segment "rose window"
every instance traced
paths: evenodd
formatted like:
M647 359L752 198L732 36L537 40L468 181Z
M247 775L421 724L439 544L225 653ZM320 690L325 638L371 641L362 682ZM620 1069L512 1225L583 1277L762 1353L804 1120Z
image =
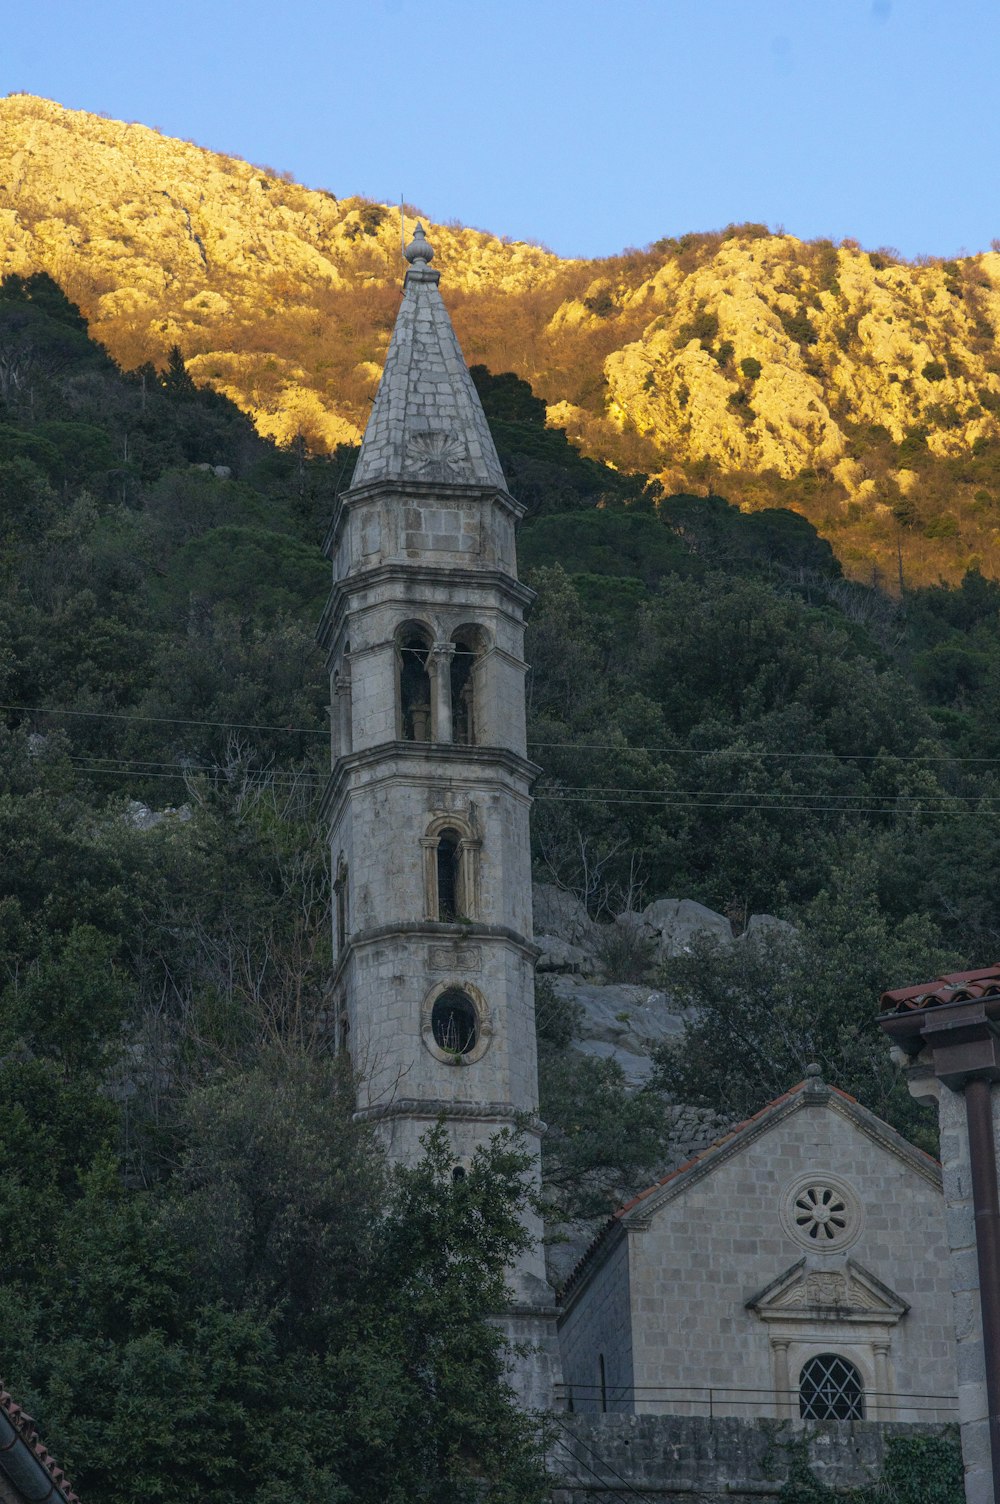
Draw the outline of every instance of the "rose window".
M782 1222L787 1232L805 1248L819 1252L838 1252L856 1241L864 1226L864 1215L860 1201L851 1187L838 1176L815 1172L798 1178L785 1190L780 1207Z
M845 1199L829 1185L817 1184L803 1188L794 1199L792 1216L800 1235L806 1236L820 1245L836 1240L848 1228L849 1214Z

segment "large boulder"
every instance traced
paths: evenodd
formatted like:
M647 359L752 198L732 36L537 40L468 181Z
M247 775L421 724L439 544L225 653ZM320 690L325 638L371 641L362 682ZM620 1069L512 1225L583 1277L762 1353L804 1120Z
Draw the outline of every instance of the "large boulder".
M655 959L665 959L689 953L694 936L707 934L723 945L731 944L733 939L731 924L727 918L692 900L664 898L649 904L639 917L644 928L655 938Z
M768 914L754 914L750 918L745 929L739 938L739 942L752 942L764 945L774 938L780 939L796 937L798 932L795 926L789 922Z
M553 935L545 934L536 934L535 943L540 952L536 964L536 972L541 973L591 973L594 967L594 957L591 952Z
M532 889L533 911L533 926L536 935L555 937L569 944L592 952L596 927L582 901L573 894L552 884L534 884Z

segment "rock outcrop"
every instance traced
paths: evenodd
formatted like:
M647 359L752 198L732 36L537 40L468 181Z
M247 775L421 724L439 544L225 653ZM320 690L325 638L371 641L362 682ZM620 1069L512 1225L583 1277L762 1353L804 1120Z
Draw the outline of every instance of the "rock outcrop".
M811 243L751 225L673 240L604 260L564 260L535 245L427 222L440 266L446 267L456 329L469 360L527 378L547 403L548 419L598 459L660 474L667 489L705 491L706 462L729 496L747 506L793 505L809 512L809 484L824 488L813 519L820 527L849 501L873 524L902 498L940 513L932 461L1000 440L1000 253L916 265L851 244ZM125 368L163 359L176 343L194 379L228 394L280 443L300 435L319 450L358 438L379 376L398 300L400 227L396 208L301 186L283 174L127 124L22 94L0 99L0 274L46 271L80 304L98 337ZM989 545L993 496L973 475L948 474L949 500L979 548ZM849 559L848 548L841 515L831 537Z
M536 971L558 996L578 1006L580 1023L571 1047L582 1055L616 1060L629 1087L638 1089L650 1079L653 1069L651 1051L658 1045L683 1033L684 1010L653 983L662 961L688 953L695 938L704 936L723 946L765 942L773 935L795 933L792 925L771 915L752 915L741 935L735 937L729 919L692 900L665 898L653 901L641 911L629 911L604 924L595 922L576 896L547 883L533 886L534 940L540 951ZM607 977L608 940L614 928L623 928L641 952L648 983L623 983Z

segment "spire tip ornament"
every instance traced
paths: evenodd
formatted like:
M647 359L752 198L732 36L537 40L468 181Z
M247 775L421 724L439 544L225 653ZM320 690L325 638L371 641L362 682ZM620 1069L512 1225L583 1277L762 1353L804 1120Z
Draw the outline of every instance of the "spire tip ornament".
M427 265L433 259L434 253L433 248L427 240L422 224L418 222L414 231L413 240L405 247L404 254L407 261L412 265L418 264Z

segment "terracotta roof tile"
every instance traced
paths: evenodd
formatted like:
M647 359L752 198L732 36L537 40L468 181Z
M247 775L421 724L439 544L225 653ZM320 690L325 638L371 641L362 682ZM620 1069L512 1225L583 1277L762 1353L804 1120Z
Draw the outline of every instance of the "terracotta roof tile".
M886 991L880 999L880 1012L885 1013L905 1014L909 1012L987 997L1000 997L1000 962L978 970L948 974L923 984Z
M44 1445L37 1431L33 1418L16 1402L8 1391L0 1385L0 1409L17 1432L19 1436L52 1480L54 1487L65 1504L80 1504L80 1500L63 1471Z
M690 1171L697 1165L712 1157L729 1143L743 1134L762 1119L772 1114L786 1103L819 1082L824 1091L857 1108L861 1105L855 1096L814 1076L805 1079L771 1101L750 1117L731 1126L725 1133L619 1207L597 1233L564 1283L560 1292L561 1297L565 1297L576 1284L608 1235L627 1213L648 1197ZM908 1145L909 1149L933 1166L938 1164L934 1157L912 1145ZM997 981L1000 988L1000 971L997 971Z

